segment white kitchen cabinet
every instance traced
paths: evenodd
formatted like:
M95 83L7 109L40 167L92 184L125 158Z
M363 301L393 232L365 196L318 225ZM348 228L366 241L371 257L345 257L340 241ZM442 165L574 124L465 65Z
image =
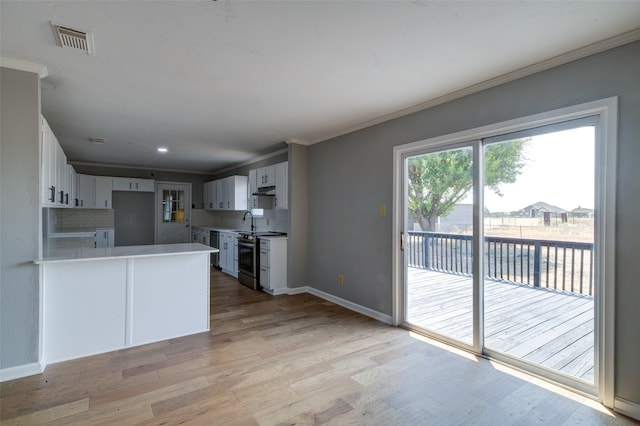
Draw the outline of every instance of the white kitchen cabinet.
M261 168L257 169L257 187L264 187L271 186L275 185L275 170L274 166L268 166Z
M274 208L279 209L288 209L288 162L283 162L275 165L275 178L276 194L274 200Z
M97 248L114 247L115 234L114 229L106 228L97 228L96 231L96 236L95 241L96 239L95 247Z
M259 204L258 196L252 195L257 192L257 178L258 170L254 169L249 171L248 182L248 208L258 208L258 202Z
M103 208L112 209L112 177L104 176L96 176L96 180L95 197L96 198L95 205L96 208Z
M229 210L233 211L242 210L247 210L247 201L248 176L229 176L229 177L214 181L215 185L216 206L215 210Z
M237 234L230 232L221 232L219 234L219 265L224 273L226 273L237 278L238 274L238 269L237 265L238 261L237 248Z
M67 177L69 188L69 194L68 198L69 202L69 207L78 207L78 188L77 184L78 180L78 175L72 165L67 164Z
M286 292L287 282L287 237L260 237L259 257L260 261L259 272L259 283L263 290L271 294L281 294Z
M96 176L82 174L78 174L77 177L76 189L77 197L77 207L82 208L96 208Z
M44 117L41 117L42 153L40 168L41 168L41 205L49 207L73 207L73 199L70 193L72 189L71 174L70 167L67 163L67 158L58 141Z
M211 181L203 184L203 201L204 209L209 210L217 210L217 202L218 204L217 195L217 181Z
M112 191L121 191L144 192L155 192L155 181L152 179L143 179L123 177L112 177Z

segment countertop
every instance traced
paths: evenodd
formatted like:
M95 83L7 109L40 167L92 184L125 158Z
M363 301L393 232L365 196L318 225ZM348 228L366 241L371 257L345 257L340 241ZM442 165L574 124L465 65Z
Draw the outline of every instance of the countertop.
M73 248L51 249L44 253L41 259L35 260L34 263L41 264L59 262L69 262L99 260L142 257L168 256L173 255L201 253L218 253L218 249L198 243L185 243L181 244L170 244L96 248Z
M90 237L95 236L96 230L112 230L116 228L112 227L98 227L96 228L66 228L62 230L58 230L49 232L47 236L49 238L57 238L80 237Z

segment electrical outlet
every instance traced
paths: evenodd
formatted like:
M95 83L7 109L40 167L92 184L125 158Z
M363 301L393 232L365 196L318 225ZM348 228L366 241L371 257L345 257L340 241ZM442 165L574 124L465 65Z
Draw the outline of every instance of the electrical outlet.
M343 285L344 283L344 276L341 274L339 274L338 277L338 283L339 285Z
M386 206L385 204L381 204L380 206L379 204L379 216L381 217L385 217L386 215Z

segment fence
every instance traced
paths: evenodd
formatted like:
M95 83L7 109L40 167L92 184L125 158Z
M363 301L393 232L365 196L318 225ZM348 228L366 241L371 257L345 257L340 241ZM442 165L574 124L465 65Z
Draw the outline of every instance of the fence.
M571 242L500 237L485 237L484 248L484 271L486 277L531 285L535 287L542 287L593 295L593 243ZM456 274L471 275L473 268L472 236L468 235L427 232L409 232L407 244L407 255L409 266Z

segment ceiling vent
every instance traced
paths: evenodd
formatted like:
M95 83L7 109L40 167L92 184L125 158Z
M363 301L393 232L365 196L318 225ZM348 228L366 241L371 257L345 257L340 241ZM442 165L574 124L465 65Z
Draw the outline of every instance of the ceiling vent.
M104 138L96 137L91 137L90 136L89 141L95 144L103 144L105 143L105 139Z
M59 46L83 51L89 55L94 55L95 53L93 39L93 33L79 29L75 29L59 25L51 22L51 25L53 29L56 40Z

